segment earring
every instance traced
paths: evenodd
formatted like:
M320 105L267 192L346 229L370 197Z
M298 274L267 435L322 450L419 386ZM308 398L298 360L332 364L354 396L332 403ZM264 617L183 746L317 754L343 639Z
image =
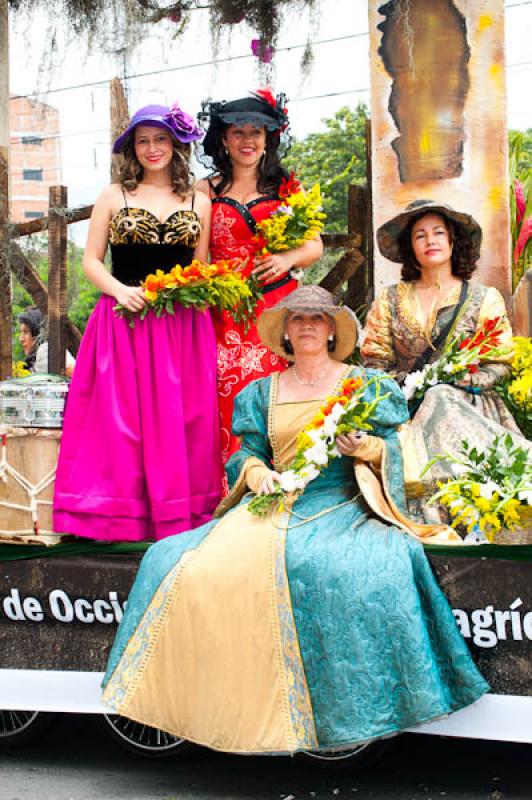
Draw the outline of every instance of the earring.
M287 333L285 333L283 338L285 342L289 342L289 338Z
M328 341L330 342L334 341L334 333L333 335L332 333L328 335Z
M229 152L227 147L224 147L224 151L225 155L228 155Z

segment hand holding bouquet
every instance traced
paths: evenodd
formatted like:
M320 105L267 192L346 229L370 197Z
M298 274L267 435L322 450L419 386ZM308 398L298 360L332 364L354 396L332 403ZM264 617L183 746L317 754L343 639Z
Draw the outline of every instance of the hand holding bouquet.
M345 379L338 395L327 398L326 403L298 436L296 455L285 471L279 475L277 487L273 492L257 496L249 503L248 508L253 514L264 515L271 509L282 510L285 497L289 494L302 492L310 482L319 476L333 458L340 456L336 443L337 437L355 430L370 430L377 406L391 394L381 394L381 382L388 378L373 378L364 383L361 377ZM376 383L376 393L374 399L370 401L362 399L364 393L372 383Z
M507 349L500 347L500 338L503 332L500 316L486 321L482 326L472 337L454 338L438 359L430 364L426 364L423 369L409 374L405 379L403 390L407 401L421 400L428 389L439 383L453 384L467 376L478 372L479 366L482 362L492 361L508 353Z
M119 304L113 307L117 314L128 318L130 327L134 327L135 316L142 320L152 311L158 317L165 313L173 315L175 303L187 308L191 307L203 311L210 306L227 311L232 315L236 322L248 324L253 320L255 306L261 295L257 283L253 281L246 281L237 270L234 262L221 261L216 264L208 264L195 260L188 266L183 268L179 265L174 266L168 273L158 270L153 274L148 275L142 284L147 305L136 315Z

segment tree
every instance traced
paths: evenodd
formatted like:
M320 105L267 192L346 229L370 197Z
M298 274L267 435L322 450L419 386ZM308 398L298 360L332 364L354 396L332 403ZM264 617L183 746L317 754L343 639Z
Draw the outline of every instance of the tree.
M333 118L323 119L327 130L322 133L311 133L300 141L295 140L289 153L283 162L288 169L295 171L306 187L320 182L324 201L324 209L327 214L326 230L332 232L346 231L347 224L348 184L353 183L363 183L366 179L366 121L368 117L367 107L360 102L356 109L341 108Z
M72 322L83 332L89 316L93 309L100 295L99 291L84 275L81 263L84 250L69 240L67 253L68 263L68 289L67 300L68 308L67 313ZM36 269L42 280L47 284L48 276L47 235L35 235L27 238L24 244L24 253ZM13 283L13 358L15 362L24 356L18 340L19 335L18 316L24 309L33 304L32 298L16 280Z

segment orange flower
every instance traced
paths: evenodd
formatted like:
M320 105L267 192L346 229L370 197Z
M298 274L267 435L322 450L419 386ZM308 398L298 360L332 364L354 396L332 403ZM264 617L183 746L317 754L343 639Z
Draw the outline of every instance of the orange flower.
M310 428L312 428L316 429L322 426L325 418L324 414L320 410L311 421L309 425Z
M349 397L357 390L362 386L363 382L362 378L359 375L355 378L349 378L345 380L342 385L342 390L345 395Z
M164 279L165 275L162 270L157 270L155 274L149 274L146 278L142 285L145 291L145 295L148 300L151 301L155 300L159 291L164 287Z

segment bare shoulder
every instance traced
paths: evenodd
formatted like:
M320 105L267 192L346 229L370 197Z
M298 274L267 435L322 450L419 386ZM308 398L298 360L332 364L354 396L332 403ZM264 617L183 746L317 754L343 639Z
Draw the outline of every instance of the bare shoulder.
M211 187L209 181L205 178L198 181L195 186L195 191L203 194L210 198L211 191Z
M120 184L110 184L103 188L96 201L95 206L102 210L107 208L110 212L116 210L123 205L123 201L122 188Z
M196 187L197 190L195 196L195 208L200 212L205 212L209 210L211 205L211 202L208 195L207 195Z

